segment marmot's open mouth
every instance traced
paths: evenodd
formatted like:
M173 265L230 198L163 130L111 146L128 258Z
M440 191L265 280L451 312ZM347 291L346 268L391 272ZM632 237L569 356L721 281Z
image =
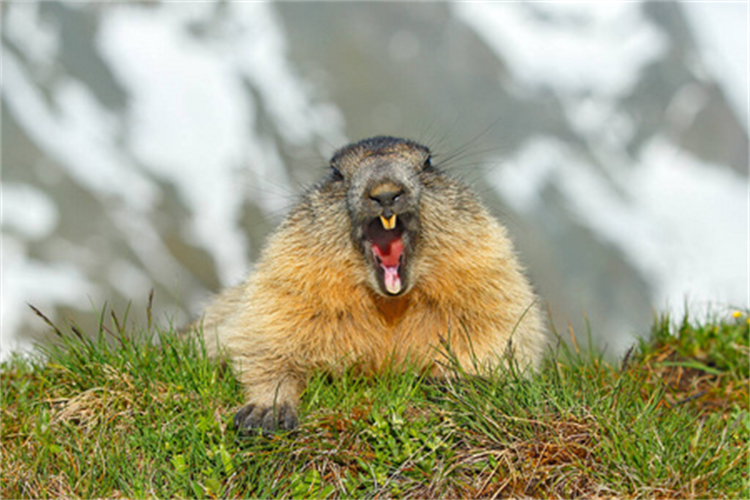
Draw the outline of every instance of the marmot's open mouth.
M365 226L364 232L373 253L374 260L377 265L376 272L382 286L389 295L397 295L403 291L404 287L402 272L405 258L404 246L404 227L402 222L395 214L388 218L381 216L373 220Z

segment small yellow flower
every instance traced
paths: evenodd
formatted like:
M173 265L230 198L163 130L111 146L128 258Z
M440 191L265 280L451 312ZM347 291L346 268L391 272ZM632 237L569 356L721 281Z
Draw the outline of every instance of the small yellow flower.
M732 315L733 317L737 319L741 317L742 316L742 312L738 311L734 311Z

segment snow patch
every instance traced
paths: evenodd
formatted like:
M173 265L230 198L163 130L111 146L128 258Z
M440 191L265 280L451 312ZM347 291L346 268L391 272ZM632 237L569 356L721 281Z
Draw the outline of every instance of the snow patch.
M39 76L49 76L53 68L59 49L58 39L60 30L54 25L44 19L40 11L41 2L29 2L22 4L17 4L10 8L3 11L8 17L3 23L4 34L32 63L39 71Z
M595 93L600 95L617 96L626 94L638 80L640 70L657 59L666 51L668 40L660 30L644 18L639 2L564 3L548 2L461 2L451 4L457 17L475 30L496 53L520 82L533 90L548 90L569 95Z
M24 235L26 239L36 241L50 235L57 225L59 216L57 207L47 194L35 187L27 184L4 182L0 188L1 194L2 210L1 215L4 234L10 227L14 232Z
M750 83L748 74L750 53L750 29L749 6L747 2L686 2L681 4L686 17L698 42L697 46L703 63L711 74L716 79L735 109L737 115L747 131L750 110L748 106Z
M17 336L26 315L31 315L28 305L33 305L43 312L51 312L56 307L66 306L79 309L98 293L97 287L86 278L74 265L61 262L46 263L28 258L27 246L20 240L7 234L3 234L2 251L3 266L0 286L2 290L0 297L0 307L2 311L0 318L0 360L4 360L14 351L29 351L32 347L30 342Z
M541 193L549 186L559 190L576 220L597 235L618 248L652 285L658 307L668 307L680 315L686 298L697 304L709 302L742 306L748 304L747 278L748 274L747 206L748 200L747 179L728 168L703 163L662 138L653 138L641 152L636 164L614 185L565 143L551 137L535 137L527 142L514 157L500 161L505 166L495 171L491 180L498 193L518 212L527 213L542 207Z

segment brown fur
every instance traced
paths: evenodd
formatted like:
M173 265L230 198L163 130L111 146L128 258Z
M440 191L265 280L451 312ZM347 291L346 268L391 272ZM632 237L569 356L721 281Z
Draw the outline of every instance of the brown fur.
M224 349L231 359L246 391L247 404L234 419L239 429L262 427L265 431L296 426L296 407L310 370L325 369L336 372L355 364L366 372L375 373L387 364L415 363L436 376L446 373L447 348L466 372L473 373L502 363L510 343L512 354L521 365L537 366L545 341L543 324L534 293L522 272L504 228L487 211L467 187L429 165L429 150L413 142L391 138L374 138L341 149L332 159L333 175L305 194L268 242L255 269L244 284L226 290L207 309L202 323L208 349L214 354ZM394 211L405 226L405 263L399 272L404 285L400 294L390 295L378 280L371 255L358 227L374 219L383 208ZM393 201L373 202L373 196L400 188L403 194Z

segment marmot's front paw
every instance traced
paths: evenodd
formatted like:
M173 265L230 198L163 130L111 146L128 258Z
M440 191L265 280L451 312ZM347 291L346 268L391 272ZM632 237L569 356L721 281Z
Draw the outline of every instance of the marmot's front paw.
M268 435L278 430L291 430L296 427L298 421L295 408L291 405L287 403L276 406L268 407L250 403L243 407L235 414L234 421L235 427L240 434L249 434L254 429L260 428L264 434Z

